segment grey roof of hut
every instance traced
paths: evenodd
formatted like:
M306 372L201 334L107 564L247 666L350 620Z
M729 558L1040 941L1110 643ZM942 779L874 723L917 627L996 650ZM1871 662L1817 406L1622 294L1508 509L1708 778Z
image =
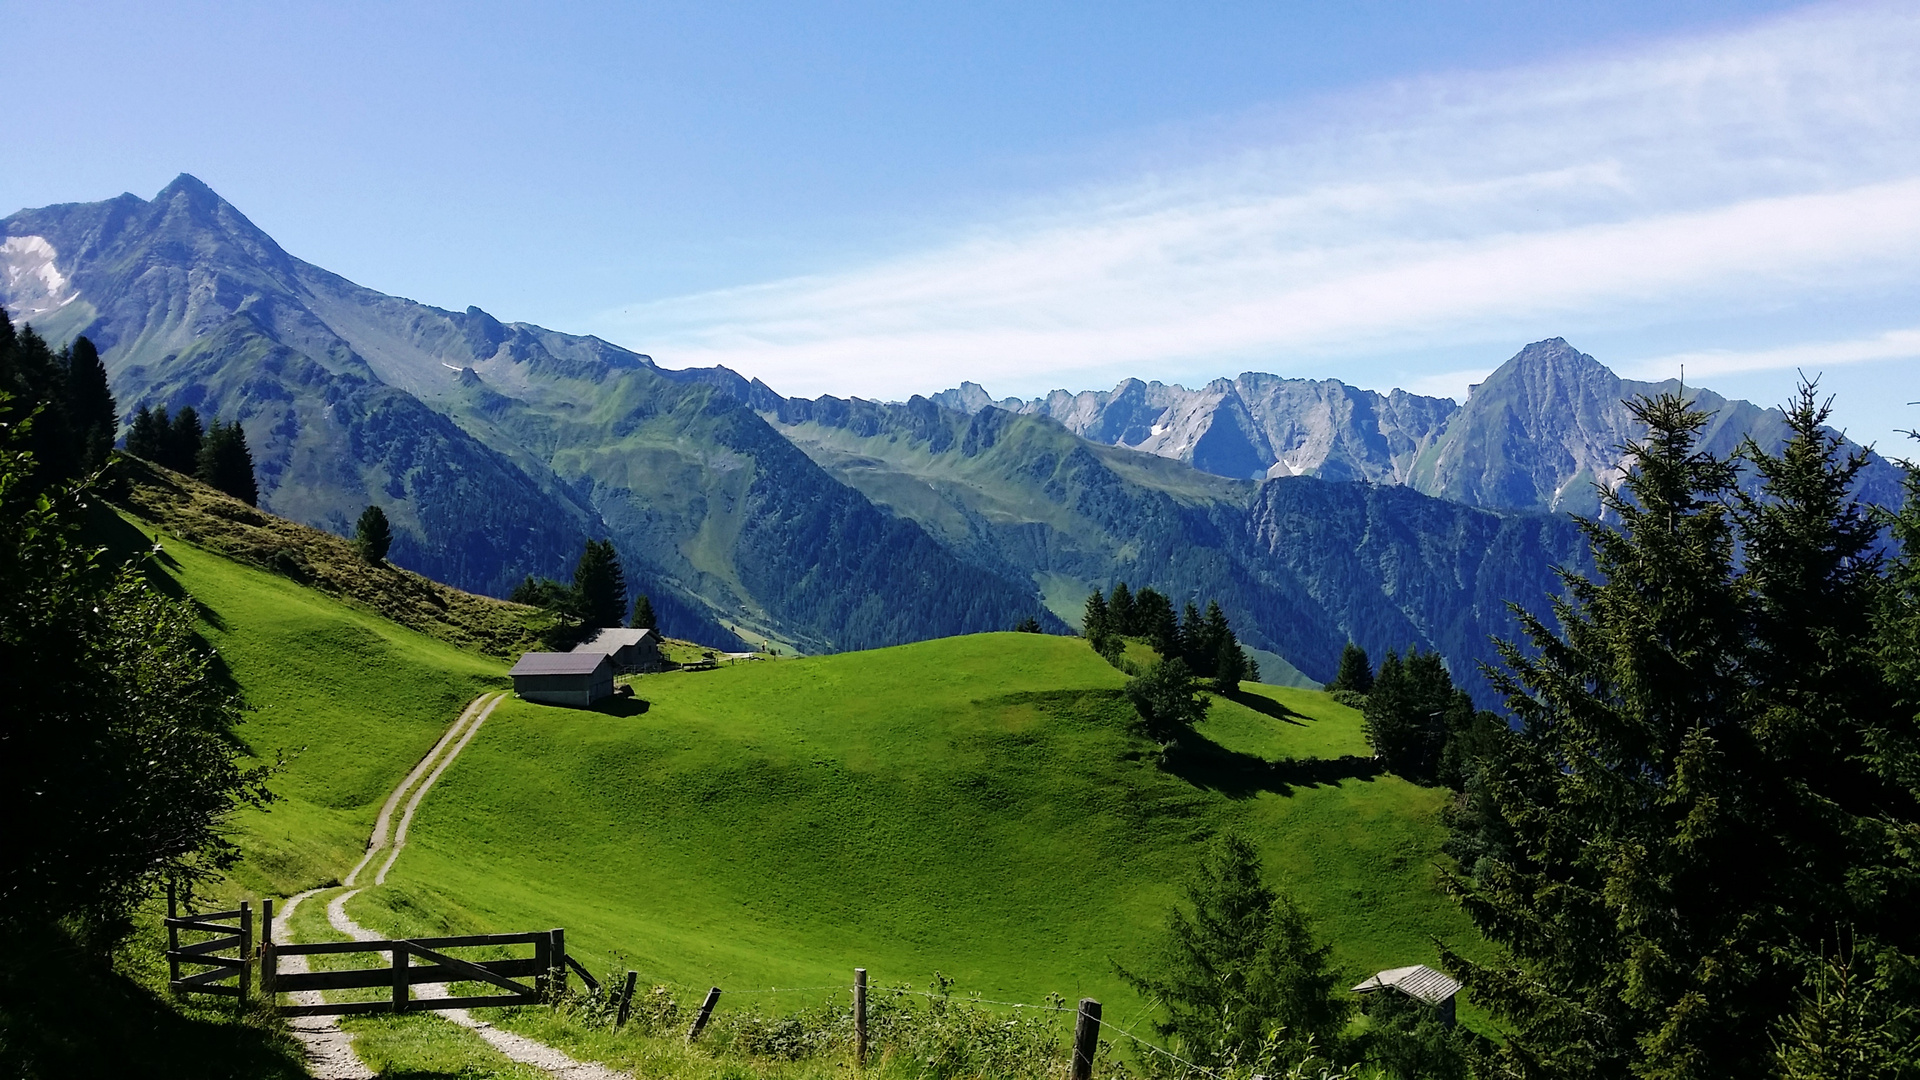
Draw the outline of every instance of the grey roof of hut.
M1430 1005L1436 1005L1455 995L1463 984L1442 973L1422 964L1405 967L1383 970L1352 988L1353 992L1366 993L1383 988L1392 987Z
M594 631L571 651L578 653L604 653L609 654L618 649L640 643L651 635L657 636L653 630L644 628L603 628Z
M530 652L522 655L509 674L513 676L591 674L608 661L607 653L598 652L578 653Z

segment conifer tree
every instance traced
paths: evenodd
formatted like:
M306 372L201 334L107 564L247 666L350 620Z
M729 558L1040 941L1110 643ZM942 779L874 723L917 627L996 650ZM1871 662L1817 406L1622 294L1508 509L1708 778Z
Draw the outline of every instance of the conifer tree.
M1087 597L1083 619L1083 636L1091 642L1097 644L1113 632L1109 608L1105 597L1100 590L1096 589Z
M576 613L586 628L608 628L620 626L622 617L627 612L626 585L617 554L610 540L588 540L574 572L573 585Z
M168 427L162 455L156 462L174 471L191 475L195 472L204 439L204 431L198 413L190 406L183 406L173 417Z
M1361 694L1369 694L1374 684L1374 676L1367 653L1351 640L1344 645L1335 678L1323 687L1328 691L1349 691Z
M91 473L105 464L116 437L118 419L117 406L111 392L106 371L95 346L86 336L75 338L67 354L67 407L76 441L75 454L79 474Z
M1183 889L1184 904L1171 908L1159 952L1141 972L1119 967L1119 976L1164 1011L1155 1028L1203 1067L1239 1066L1250 1071L1296 1064L1312 1045L1324 1052L1338 1041L1350 1007L1340 994L1330 946L1318 939L1297 903L1264 881L1258 853L1243 836L1226 832L1209 843Z
M1200 638L1203 631L1202 617L1195 602L1190 599L1185 605L1178 627L1178 653L1194 669L1203 670L1210 666L1211 652Z
M1113 588L1108 604L1112 630L1114 634L1126 636L1137 636L1140 632L1136 618L1134 598L1125 581L1119 581Z
M391 545L392 535L389 519L378 505L368 505L359 517L356 527L355 546L366 562L378 565L384 561Z
M198 478L213 487L251 506L257 505L258 493L253 461L241 424L237 421L227 424L215 420L200 444L194 471ZM198 428L197 417L193 417L191 427ZM182 411L182 416L190 416L189 408ZM179 427L176 417L176 432Z
M1620 526L1588 525L1598 578L1570 576L1558 633L1521 614L1533 650L1504 646L1505 671L1492 673L1521 726L1498 734L1470 785L1475 860L1452 881L1474 921L1505 953L1496 963L1447 958L1509 1033L1484 1070L1517 1077L1697 1077L1787 1075L1858 1034L1828 1027L1887 1021L1823 1008L1821 975L1835 950L1859 946L1874 979L1910 996L1920 937L1909 912L1920 869L1908 838L1920 832L1920 748L1912 693L1889 646L1886 600L1901 572L1882 573L1849 490L1857 469L1820 425L1823 413L1806 390L1787 410L1792 436L1780 455L1746 447L1761 481L1759 493L1734 494L1734 465L1699 448L1706 417L1672 394L1630 403L1646 429L1621 489L1599 493ZM1886 1059L1852 1075L1899 1075Z
M126 448L128 453L159 465L167 452L169 421L166 409L162 407L156 410L142 404L131 419Z
M658 621L648 595L643 593L636 598L629 622L631 628L658 630Z
M1376 755L1390 771L1421 784L1436 780L1451 724L1465 724L1456 714L1462 709L1469 718L1472 713L1470 700L1455 688L1437 652L1424 653L1411 648L1404 659L1389 651L1363 708L1364 728Z

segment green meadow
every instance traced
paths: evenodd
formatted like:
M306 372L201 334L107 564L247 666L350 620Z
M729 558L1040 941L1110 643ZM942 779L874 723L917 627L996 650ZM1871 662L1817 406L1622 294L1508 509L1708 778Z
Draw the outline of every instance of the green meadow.
M1471 929L1434 886L1442 792L1371 774L1357 715L1318 692L1251 686L1240 701L1217 700L1201 731L1208 745L1163 767L1153 749L1131 733L1123 677L1077 639L1005 632L865 652L639 677L633 682L646 709L623 715L505 702L424 804L388 887L362 893L348 907L363 924L393 930L566 927L570 949L599 970L633 967L654 983L744 991L844 983L857 965L881 982L924 984L936 970L986 998L1038 1002L1047 993L1094 996L1138 1012L1111 963L1143 960L1199 844L1223 828L1242 829L1262 846L1271 874L1312 912L1356 977L1380 967L1436 960L1435 938L1471 948Z

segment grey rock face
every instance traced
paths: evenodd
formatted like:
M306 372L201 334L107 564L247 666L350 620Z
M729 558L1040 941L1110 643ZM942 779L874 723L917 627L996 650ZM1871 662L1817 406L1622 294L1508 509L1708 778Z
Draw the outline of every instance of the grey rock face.
M1084 438L1184 461L1203 471L1234 478L1306 476L1412 487L1417 491L1478 507L1599 515L1598 485L1612 488L1624 474L1622 448L1643 434L1625 403L1635 395L1677 391L1678 382L1648 383L1623 379L1559 337L1527 345L1472 391L1466 404L1394 390L1386 395L1330 380L1289 379L1255 372L1213 382L1198 390L1129 378L1110 391L1054 392L1043 398L995 400L977 383L932 396L935 403L973 413L989 406L1053 418ZM1705 434L1706 449L1729 455L1748 437L1771 450L1787 435L1782 413L1690 387L1687 394L1714 416ZM1900 499L1899 471L1876 456L1858 492L1866 500L1892 506Z

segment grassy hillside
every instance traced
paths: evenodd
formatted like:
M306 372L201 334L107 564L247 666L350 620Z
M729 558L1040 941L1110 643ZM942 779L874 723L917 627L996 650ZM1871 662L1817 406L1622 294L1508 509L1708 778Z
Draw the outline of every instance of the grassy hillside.
M1048 991L1099 996L1130 1018L1138 1008L1112 975L1110 958L1140 958L1202 839L1231 826L1254 835L1275 874L1316 916L1353 972L1435 959L1431 937L1471 946L1471 930L1433 887L1441 793L1372 773L1356 714L1318 693L1259 686L1237 702L1218 702L1203 729L1212 747L1161 768L1129 730L1123 677L1074 638L990 633L868 652L640 678L646 711L621 717L508 701L423 806L388 888L364 892L349 907L364 924L395 930L566 925L571 947L599 966L619 960L662 982L741 989L838 983L858 964L881 980L923 982L936 968L989 997L1036 1001Z
M265 811L247 811L236 818L237 839L247 854L233 887L258 895L286 895L346 872L363 849L381 801L476 694L506 685L504 662L403 627L379 614L191 544L149 522L125 518L122 527L160 540L162 586L191 596L203 615L202 631L252 708L237 733L252 754L268 761L284 752L288 763L272 786L283 798Z

